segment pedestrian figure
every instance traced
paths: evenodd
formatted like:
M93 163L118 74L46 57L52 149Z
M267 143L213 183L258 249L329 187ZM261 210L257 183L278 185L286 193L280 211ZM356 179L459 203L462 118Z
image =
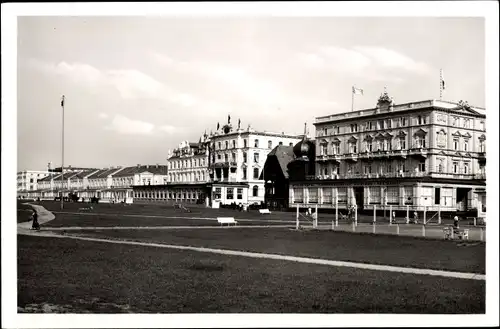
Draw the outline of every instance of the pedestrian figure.
M414 223L417 224L418 224L418 214L415 210L414 215Z
M40 230L40 226L38 222L38 215L36 211L37 210L34 210L32 216L31 216L33 221L32 225L32 229L36 230Z
M458 233L459 227L459 218L458 216L454 216L454 233Z

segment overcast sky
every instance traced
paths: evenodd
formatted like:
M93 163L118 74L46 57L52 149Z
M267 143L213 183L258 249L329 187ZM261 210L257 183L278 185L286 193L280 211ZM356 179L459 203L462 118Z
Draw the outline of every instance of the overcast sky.
M457 101L463 99L476 106L485 107L485 39L483 18L358 18L341 17L321 18L248 18L57 17L19 17L18 22L18 170L44 170L49 161L58 166L61 160L61 117L60 96L65 94L65 165L98 167L124 165L165 163L168 149L176 147L183 139L197 142L204 130L215 130L217 122L225 122L229 113L235 123L240 117L244 128L250 125L257 130L301 133L307 120L312 135L314 117L351 110L351 85L364 89L364 96L356 96L355 109L372 108L385 86L396 103L439 98L439 69L443 68L446 85L445 100Z

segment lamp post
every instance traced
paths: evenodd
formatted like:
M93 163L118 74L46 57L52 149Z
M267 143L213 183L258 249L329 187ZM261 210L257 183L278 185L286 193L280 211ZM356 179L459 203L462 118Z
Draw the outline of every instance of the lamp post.
M61 103L62 113L62 157L61 176L61 209L65 208L64 207L64 109L65 97L66 96L62 95Z

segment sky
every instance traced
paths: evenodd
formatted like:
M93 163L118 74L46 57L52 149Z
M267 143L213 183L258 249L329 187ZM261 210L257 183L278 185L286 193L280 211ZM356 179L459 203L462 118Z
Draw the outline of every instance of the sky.
M44 170L50 160L57 167L61 162L62 111L60 105L61 95L65 94L65 165L88 167L166 163L167 152L185 139L195 143L205 131L215 130L218 122L225 123L229 113L234 124L241 118L242 128L302 134L305 121L314 136L314 117L351 110L352 85L365 91L354 99L354 109L373 108L385 87L396 103L439 98L439 73L442 68L446 87L443 99L452 101L465 100L476 106L485 107L485 18L431 17L235 17L167 17L139 16L135 17L45 16L46 17L18 17L17 56L17 96L18 170Z

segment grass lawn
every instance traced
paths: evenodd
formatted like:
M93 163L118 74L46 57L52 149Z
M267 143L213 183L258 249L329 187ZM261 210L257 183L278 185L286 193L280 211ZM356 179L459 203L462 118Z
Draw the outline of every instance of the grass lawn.
M94 213L83 213L79 214L65 213L61 213L55 212L56 219L44 224L43 227L49 228L52 227L68 227L72 226L87 227L102 227L125 226L129 227L148 226L211 226L217 227L221 225L214 219L180 218L145 217L141 215ZM293 226L293 223L288 223L281 221L252 220L250 221L245 220L237 223L241 225L288 225Z
M138 313L325 313L485 313L485 281L453 279L334 267L273 260L257 259L146 247L30 236L18 236L18 305L20 312L50 311L80 313L86 312L103 313L131 312Z
M422 268L439 269L464 272L485 273L485 243L462 243L455 241L436 240L408 237L362 234L355 234L344 232L320 231L299 231L283 228L216 228L212 229L136 230L102 230L79 232L70 232L74 234L104 238L112 238L169 244L228 249L328 259Z

